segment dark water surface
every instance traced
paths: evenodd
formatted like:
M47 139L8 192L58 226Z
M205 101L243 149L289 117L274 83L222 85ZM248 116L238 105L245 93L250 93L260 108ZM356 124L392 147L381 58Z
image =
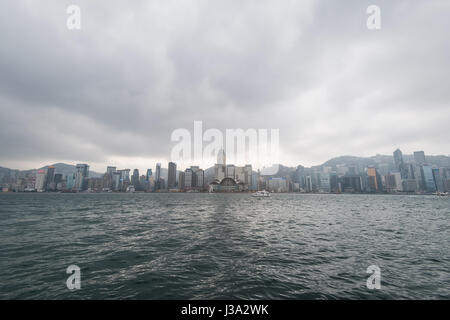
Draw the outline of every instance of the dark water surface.
M256 199L245 194L0 194L0 299L230 299L450 299L450 198L430 196L349 195L316 195L280 194L268 199ZM69 291L66 286L66 268L73 263L81 268L81 290ZM369 290L366 286L366 268L375 264L381 268L381 290Z

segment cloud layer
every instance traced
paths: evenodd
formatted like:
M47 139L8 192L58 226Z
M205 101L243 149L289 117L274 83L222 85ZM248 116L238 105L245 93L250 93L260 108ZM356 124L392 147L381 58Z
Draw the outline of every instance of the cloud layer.
M202 120L205 128L280 128L281 162L289 165L321 163L334 156L345 154L366 155L391 152L399 146L405 153L423 149L430 154L449 154L448 125L450 121L450 83L448 79L450 44L448 39L450 5L448 1L330 1L219 1L215 0L155 1L51 1L44 2L8 0L0 2L0 161L0 165L18 168L36 167L52 162L87 162L100 172L109 164L133 168L154 167L156 161L168 162L171 148L170 133L179 127L192 130L194 120ZM66 9L71 3L81 7L81 30L71 31L66 28ZM372 3L381 7L382 27L379 31L368 30L366 9Z

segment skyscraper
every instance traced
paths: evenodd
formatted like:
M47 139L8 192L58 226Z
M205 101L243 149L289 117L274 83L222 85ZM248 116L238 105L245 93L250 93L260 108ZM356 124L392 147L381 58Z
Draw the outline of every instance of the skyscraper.
M160 189L161 173L161 163L157 163L156 165L155 178L155 189L158 190Z
M168 189L171 189L176 187L176 164L173 162L169 162L168 167Z
M426 162L425 155L424 151L418 151L414 152L414 159L416 163L416 164L420 166L425 164Z
M139 171L138 169L134 169L133 174L131 180L131 184L136 188L134 189L139 190Z
M196 182L196 187L201 190L204 188L204 170L200 169L195 172Z
M368 185L371 192L378 192L380 188L379 184L377 171L376 168L372 167L369 167L367 171L368 179Z
M421 174L425 191L430 192L435 192L436 190L436 186L434 178L433 173L431 166L427 165L423 165L422 167L421 165Z
M45 190L46 175L45 170L38 170L36 174L35 189L39 192L41 192Z
M55 168L54 166L48 166L46 175L45 188L47 190L49 190L54 189L52 185L50 185L54 182Z
M85 164L77 164L76 167L76 172L75 176L74 189L78 191L82 191L87 189L87 180L89 176L89 165Z
M146 176L146 181L149 181L151 176L152 176L152 169L147 169Z
M445 192L445 190L442 178L441 177L440 170L437 168L433 168L435 169L432 169L433 176L435 183L436 190L439 192Z
M403 161L403 157L402 153L400 149L396 149L393 154L394 158L394 162L396 169L400 172L402 179L407 179L408 177L408 171Z
M184 178L185 188L187 189L191 189L193 186L193 176L194 174L192 169L188 168L185 171Z
M179 172L178 185L178 186L180 190L184 190L185 186L185 173L183 172Z
M107 174L111 177L114 175L112 174L116 172L116 167L108 166L107 169Z

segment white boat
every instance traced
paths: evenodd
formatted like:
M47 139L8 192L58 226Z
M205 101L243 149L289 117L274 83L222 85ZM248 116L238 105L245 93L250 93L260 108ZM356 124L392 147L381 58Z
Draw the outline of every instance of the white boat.
M265 190L261 190L263 191L258 191L252 194L253 197L270 197L270 192L269 192Z

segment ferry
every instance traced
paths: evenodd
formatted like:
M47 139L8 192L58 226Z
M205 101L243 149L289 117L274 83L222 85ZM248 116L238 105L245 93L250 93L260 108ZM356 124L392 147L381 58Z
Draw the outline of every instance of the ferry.
M270 192L269 192L265 190L261 190L263 191L258 191L252 194L253 197L263 198L264 197L270 197Z

